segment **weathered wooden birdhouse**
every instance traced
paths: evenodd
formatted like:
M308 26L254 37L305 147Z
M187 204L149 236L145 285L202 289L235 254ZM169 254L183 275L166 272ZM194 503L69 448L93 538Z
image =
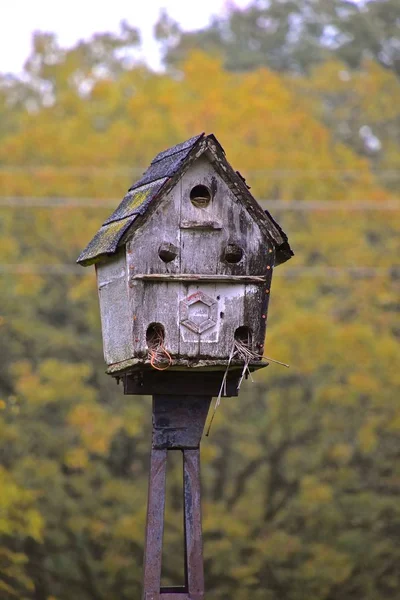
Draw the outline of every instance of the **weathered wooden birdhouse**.
M200 442L212 395L236 396L245 372L264 366L263 354L268 304L273 268L293 256L286 235L272 217L258 205L242 177L227 162L224 151L214 136L201 134L158 154L140 180L131 187L119 206L106 221L77 261L83 265L96 264L105 359L110 375L123 380L125 394L153 394L152 435L142 600L204 599L204 584L200 498ZM184 586L163 587L161 581L167 452L177 450L183 452Z
M273 268L291 257L292 253L285 234L269 213L263 210L253 197L241 175L231 167L220 144L214 136L201 134L158 154L142 177L131 187L119 206L106 221L76 261L84 266L95 264L98 284L105 361L112 376L122 378L129 374L133 393L138 393L151 374L164 369L201 373L225 370L229 361L230 368L241 368L245 354L249 357L249 369L255 369L265 365L262 359L266 327L268 303Z

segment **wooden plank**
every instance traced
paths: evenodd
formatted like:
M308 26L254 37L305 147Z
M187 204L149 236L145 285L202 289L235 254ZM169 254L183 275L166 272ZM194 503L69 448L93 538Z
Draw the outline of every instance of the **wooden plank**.
M186 557L187 579L187 586L189 594L189 598L196 598L200 600L204 597L204 580L203 557L202 527L201 516L201 493L200 470L200 450L183 450L184 470L184 500L185 522L185 541Z
M200 230L181 230L181 274L194 274L215 275L217 271L217 264L220 260L220 242L218 238L222 235L219 231Z
M224 366L221 366L220 371L212 371L206 372L188 368L188 369L178 372L171 369L163 371L158 371L149 368L136 375L130 373L123 378L125 394L153 395L165 394L166 390L170 394L179 396L194 394L200 390L202 394L212 396L217 396L220 388ZM227 379L227 396L238 396L237 387L240 371L231 369Z
M109 365L132 358L134 349L131 335L130 314L126 270L125 252L121 251L105 263L101 263L96 267L99 295L104 355L105 361Z
M198 227L202 223L207 227L208 223L221 222L215 213L214 206L214 199L215 185L212 180L215 176L215 170L209 161L203 155L191 165L187 172L183 176L181 180L181 225L188 223L196 223ZM190 199L190 193L193 187L204 184L211 191L211 200L207 206L201 207L195 206Z
M172 244L179 250L180 244L180 195L179 185L168 194L158 208L142 226L134 232L133 239L127 243L127 261L130 275L137 273L180 273L180 259L179 252L174 260L169 262L165 262L159 257L158 252L161 243Z
M191 221L183 220L180 225L181 229L190 229L213 230L222 230L223 228L222 223L215 221Z
M172 593L174 592L168 593L170 592L162 592L159 597L160 597L160 600L193 600L193 596L189 596L186 592L181 593L179 592Z
M218 302L218 316L217 325L218 329L217 333L218 344L212 343L215 339L215 335L212 330L205 331L201 336L200 347L200 352L202 356L207 356L213 359L218 357L227 360L230 355L233 344L235 330L239 327L246 324L244 312L246 287L243 285L221 283L215 286L214 295Z
M146 281L163 282L175 281L178 282L199 282L210 283L217 282L225 283L258 284L265 284L266 280L265 276L233 275L193 273L180 273L182 274L170 273L166 274L162 273L153 273L149 274L145 273L138 273L130 277L130 285L133 285L136 280Z
M187 594L187 592L163 592L159 595L160 600L193 600L193 596Z
M165 346L169 353L175 355L179 353L179 336L178 317L179 295L179 283L144 281L136 280L132 293L133 337L136 352L146 355L147 351L146 333L147 329L151 323L161 323L165 331Z
M144 600L158 600L160 597L162 549L164 522L167 451L166 449L156 449L152 448L150 468L146 533L144 563L144 577L143 581L144 595Z

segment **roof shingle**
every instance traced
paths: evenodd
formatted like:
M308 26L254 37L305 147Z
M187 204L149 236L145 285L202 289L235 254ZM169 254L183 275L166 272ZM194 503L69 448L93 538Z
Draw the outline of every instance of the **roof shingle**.
M115 252L122 237L127 229L133 222L138 215L144 214L150 204L158 194L170 177L177 173L190 152L200 139L204 137L204 132L158 154L143 175L129 190L118 207L106 221L77 259L78 263L86 266L95 262L98 257Z

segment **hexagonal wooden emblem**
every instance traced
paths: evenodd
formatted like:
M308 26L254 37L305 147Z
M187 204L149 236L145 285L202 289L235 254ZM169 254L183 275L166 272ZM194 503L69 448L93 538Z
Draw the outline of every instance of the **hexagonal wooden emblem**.
M190 295L180 302L180 324L184 326L195 333L200 334L213 327L217 324L218 308L218 302L200 290Z

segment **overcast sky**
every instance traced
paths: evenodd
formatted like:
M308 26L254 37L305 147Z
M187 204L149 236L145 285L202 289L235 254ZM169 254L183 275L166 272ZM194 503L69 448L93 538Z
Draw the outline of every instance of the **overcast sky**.
M94 32L117 31L120 20L126 19L130 24L139 28L142 32L146 60L155 68L158 64L157 46L152 41L152 28L158 17L160 10L164 7L175 20L179 21L184 29L200 28L208 23L212 14L223 12L229 3L244 8L251 0L236 0L230 2L224 0L63 0L0 0L0 72L20 72L30 50L32 32L36 30L56 32L61 45L72 46L77 39L90 37Z

